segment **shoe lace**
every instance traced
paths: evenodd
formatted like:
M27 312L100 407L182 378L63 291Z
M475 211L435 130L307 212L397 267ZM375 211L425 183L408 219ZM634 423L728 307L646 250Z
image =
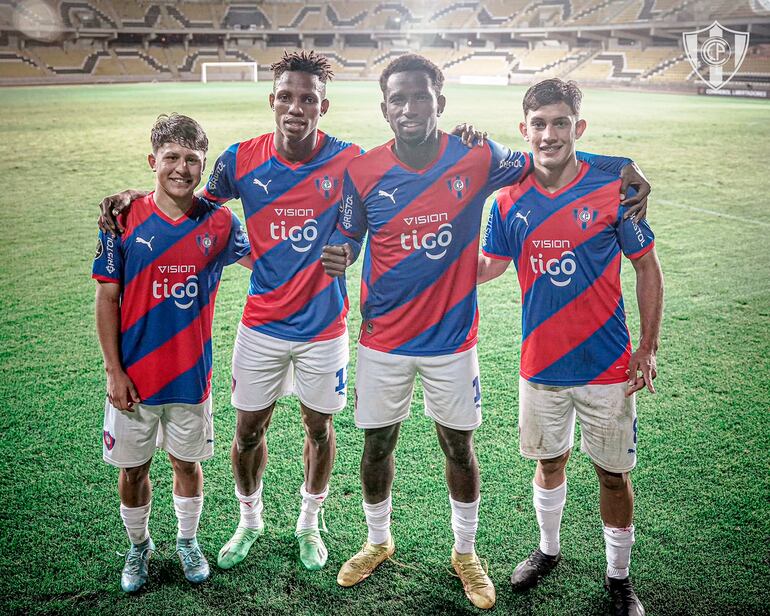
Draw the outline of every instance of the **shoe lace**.
M361 551L359 552L360 556L351 563L351 568L359 572L365 572L370 571L374 562L380 558L382 554L382 550L375 547L369 544L365 544ZM390 559L389 555L386 560Z
M202 553L197 545L195 545L188 547L178 547L176 552L180 555L183 562L186 567L198 567L202 561Z
M485 559L482 565L482 561L477 557L469 561L457 563L461 571L460 575L452 571L452 576L464 579L469 587L474 590L478 590L488 586L488 565Z
M149 546L141 550L138 549L133 545L127 553L117 552L118 556L125 557L125 564L126 562L125 570L129 573L134 575L139 574L142 567L146 559L146 555L150 550Z

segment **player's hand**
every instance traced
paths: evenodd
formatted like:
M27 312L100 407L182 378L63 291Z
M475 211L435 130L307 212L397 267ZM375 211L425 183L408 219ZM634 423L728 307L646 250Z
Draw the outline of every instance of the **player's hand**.
M485 130L484 132L476 130L472 124L464 123L456 126L451 134L460 138L462 143L468 147L473 147L474 143L479 147L483 147L484 144L487 137L487 133Z
M338 277L344 275L346 268L353 263L353 251L348 243L341 245L327 245L322 248L321 262L326 274L332 277Z
M653 382L657 375L655 352L641 348L632 353L629 363L629 377L626 394L627 397L640 390L646 386L650 393L655 394L656 392Z
M620 195L621 203L627 210L624 215L624 220L630 218L637 222L645 219L647 210L647 204L648 197L651 191L651 186L642 171L636 164L632 162L621 169L621 184ZM626 198L629 186L635 188L637 192L634 196Z
M132 412L134 404L141 402L137 389L125 371L121 370L113 371L107 373L107 394L110 402L117 410Z
M104 233L108 233L114 236L123 232L124 230L120 225L118 221L118 216L125 210L129 208L132 201L147 195L148 191L140 191L128 189L117 194L106 197L100 202L100 215L98 221L98 226Z

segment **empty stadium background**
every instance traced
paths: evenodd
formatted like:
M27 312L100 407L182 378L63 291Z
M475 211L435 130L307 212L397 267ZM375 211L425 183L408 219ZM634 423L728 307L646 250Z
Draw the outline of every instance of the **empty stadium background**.
M682 31L700 29L717 20L725 27L750 33L751 43L744 62L730 85L765 96L770 88L770 0L493 0L471 1L434 0L294 2L238 2L77 0L0 0L0 85L52 83L159 81L200 81L203 62L257 62L260 79L268 78L269 67L286 48L315 48L330 57L338 80L375 79L390 59L410 49L428 56L442 68L449 80L471 83L529 83L552 76L574 79L585 85L704 91L682 48Z

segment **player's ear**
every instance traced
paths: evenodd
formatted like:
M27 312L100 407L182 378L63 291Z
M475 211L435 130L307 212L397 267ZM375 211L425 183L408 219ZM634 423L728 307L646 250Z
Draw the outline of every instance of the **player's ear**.
M519 129L521 134L524 138L525 140L529 141L528 133L527 132L527 127L526 122L520 122L519 125Z
M443 112L445 108L446 103L446 99L443 95L439 95L437 98L437 115L440 116Z
M274 111L274 105L275 97L274 93L271 92L269 95L269 104L272 110L273 109Z
M381 108L381 111L385 120L388 121L387 112L387 107L385 102L384 101L380 103Z
M320 114L322 116L326 114L329 108L330 104L329 100L325 98L324 98L321 103L321 107Z
M201 170L201 174L203 174L204 171L205 173L207 159L206 156L204 156L202 162Z
M575 129L576 139L580 139L582 135L585 131L587 127L586 121L582 119L579 119L576 124Z
M147 160L150 167L153 171L154 173L156 170L157 160L154 154L155 153L149 153L148 156Z

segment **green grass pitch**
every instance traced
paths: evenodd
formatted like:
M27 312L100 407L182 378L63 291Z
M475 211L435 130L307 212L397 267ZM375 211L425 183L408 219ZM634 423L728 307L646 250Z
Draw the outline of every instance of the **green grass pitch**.
M100 460L104 375L93 323L94 284L90 277L99 198L125 187L150 187L154 179L146 164L150 127L158 113L176 111L198 118L211 138L209 165L228 144L272 130L265 83L95 86L0 89L0 178L0 612L144 614L449 614L475 612L448 570L452 540L442 458L431 423L422 415L420 390L398 444L393 523L399 563L389 563L358 588L338 588L336 570L366 539L358 472L362 441L349 407L336 420L339 450L327 507L329 564L322 572L307 572L299 565L293 533L302 476L302 431L295 399L279 403L269 435L270 458L265 477L265 533L245 563L228 573L215 569L216 554L238 520L228 455L235 413L229 403L229 357L247 285L246 270L228 268L223 277L214 325L216 457L204 464L206 500L199 536L214 571L208 584L193 589L184 581L174 550L175 527L169 463L159 454L152 471L155 493L150 529L158 547L146 593L124 597L118 585L127 540L119 518L115 470ZM659 355L658 395L639 395L640 457L635 473L637 542L632 555L632 576L650 615L761 614L770 611L768 484L770 440L770 253L768 249L770 194L770 105L759 101L588 90L583 110L590 127L579 146L586 151L630 156L640 163L654 185L650 214L666 279L666 309ZM588 459L577 451L568 465L569 493L563 524L563 564L539 589L515 596L507 583L513 568L538 541L531 501L532 463L519 457L516 424L520 306L513 271L481 289L480 351L485 421L476 438L483 488L478 547L498 588L497 614L596 615L608 613L609 603L602 586L605 558L598 508L598 485ZM524 148L517 127L523 88L447 86L443 127L470 120L501 142ZM330 85L331 112L321 121L321 129L371 148L391 136L379 110L379 91L374 83ZM623 279L632 336L638 332L633 270L626 263ZM358 329L358 266L350 273L351 341Z

